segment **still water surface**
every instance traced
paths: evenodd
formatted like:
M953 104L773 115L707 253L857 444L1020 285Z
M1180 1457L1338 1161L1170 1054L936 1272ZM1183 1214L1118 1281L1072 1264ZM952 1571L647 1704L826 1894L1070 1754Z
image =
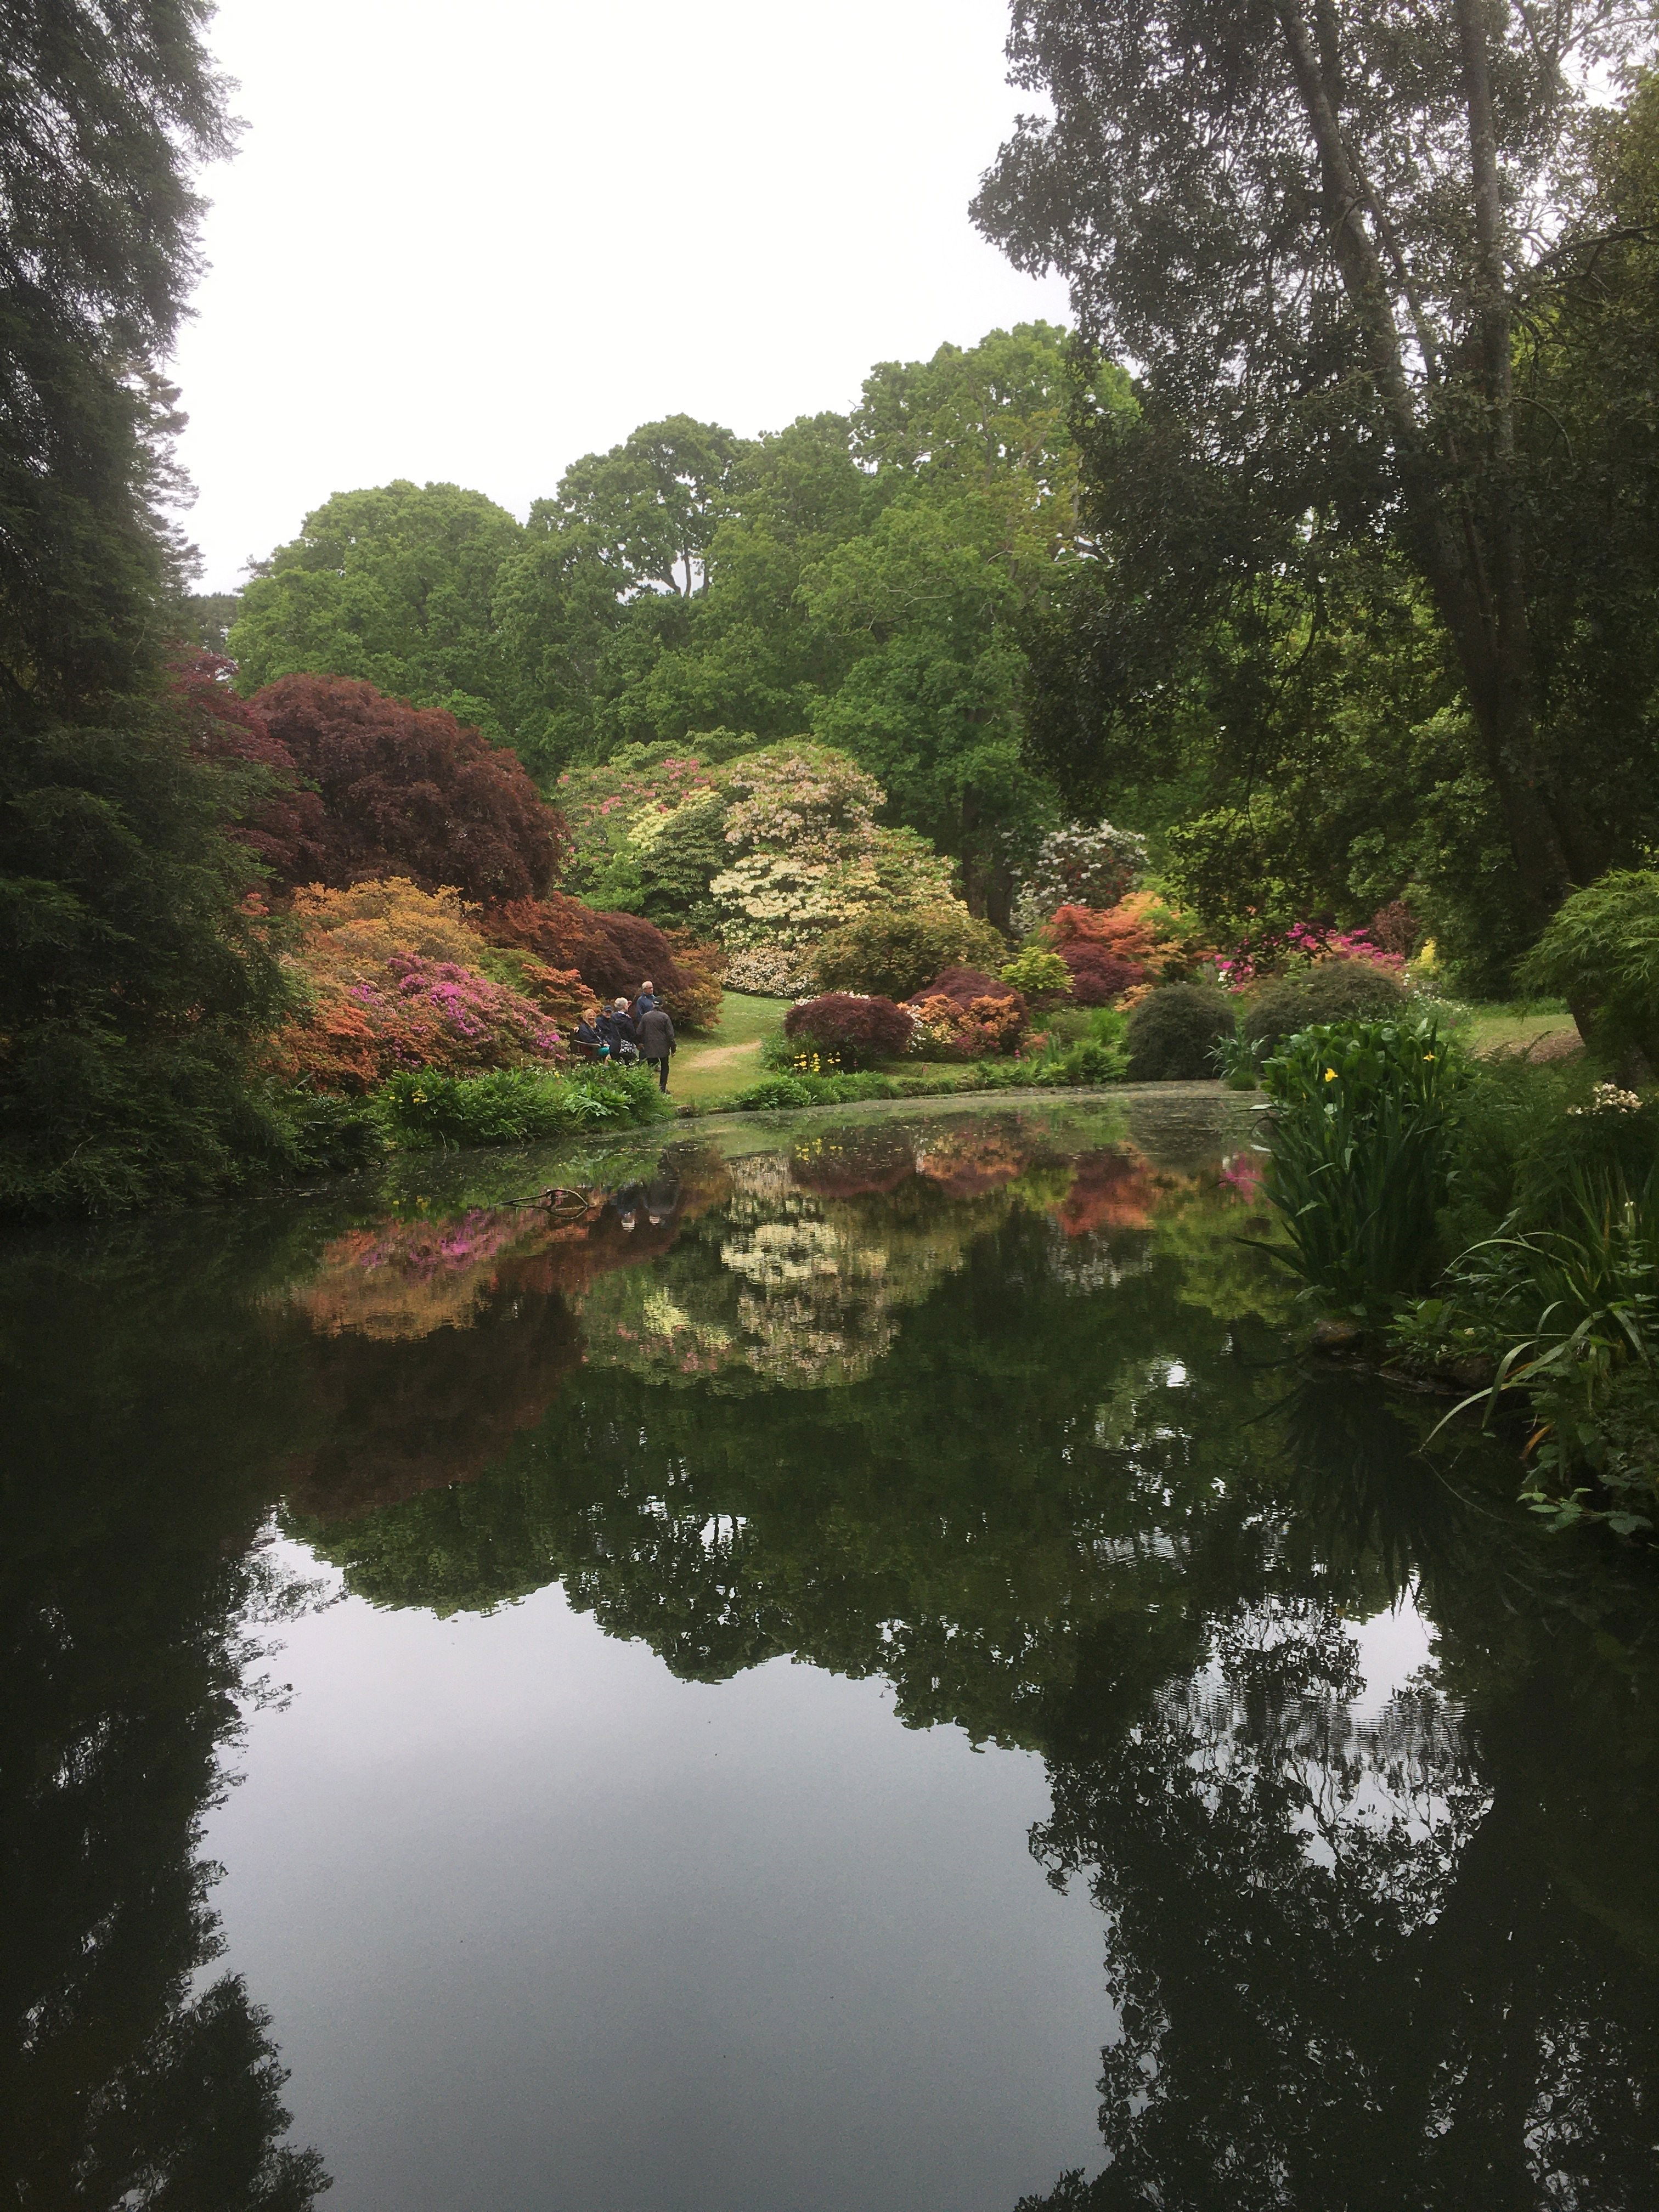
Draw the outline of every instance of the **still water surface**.
M337 2212L1009 2212L1027 2198L1073 2209L1642 2208L1659 2203L1659 1691L1653 1577L1591 1542L1547 1538L1511 1506L1514 1462L1497 1449L1419 1449L1443 1407L1297 1365L1237 1104L1216 1098L717 1123L559 1157L430 1160L301 1203L18 1242L6 1254L4 1808L14 1909L3 2087L21 2206L305 2207L326 2185ZM592 1200L569 1224L514 1202L556 1176Z

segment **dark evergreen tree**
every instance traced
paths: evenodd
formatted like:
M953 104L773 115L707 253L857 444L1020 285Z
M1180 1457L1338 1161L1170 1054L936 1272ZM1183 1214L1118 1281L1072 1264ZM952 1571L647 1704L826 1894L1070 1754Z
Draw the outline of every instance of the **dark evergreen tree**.
M240 902L258 871L222 830L258 781L196 753L168 701L161 650L179 615L180 544L165 515L178 396L153 370L174 335L198 264L192 165L228 149L224 89L203 43L209 9L198 0L136 0L113 11L69 0L16 0L0 16L0 1206L124 1204L214 1182L273 1134L247 1091L248 1048L282 995L275 963Z

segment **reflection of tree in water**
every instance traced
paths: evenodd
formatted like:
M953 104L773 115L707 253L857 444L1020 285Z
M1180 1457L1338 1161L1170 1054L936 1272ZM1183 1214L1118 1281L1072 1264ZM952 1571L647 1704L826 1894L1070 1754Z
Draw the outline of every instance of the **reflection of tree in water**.
M1633 2212L1652 2202L1659 2054L1652 1955L1613 1933L1549 1872L1550 1838L1570 1834L1582 1769L1572 1733L1543 1727L1542 1747L1517 1773L1504 1738L1517 1689L1461 1720L1440 1687L1410 1690L1365 1729L1347 1717L1349 1644L1333 1603L1308 1599L1297 1613L1261 1607L1218 1625L1208 1668L1161 1688L1131 1727L1104 1741L1085 1723L1075 1743L1048 1754L1054 1814L1033 1841L1052 1878L1085 1877L1109 1920L1108 1973L1123 2032L1103 2053L1102 2127L1110 2166L1091 2185L1077 2178L1043 2203L1101 2212L1126 2206L1261 2208L1555 2207ZM1620 1825L1651 1834L1652 1787L1644 1807L1606 1805Z
M1038 1130L1012 1117L972 1127L883 1128L810 1139L789 1153L762 1153L733 1162L720 1218L682 1242L650 1281L611 1282L585 1303L583 1317L590 1360L624 1365L647 1380L752 1393L781 1388L836 1389L866 1377L893 1348L902 1316L962 1265L971 1243L993 1233L1015 1204L1054 1215L1068 1244L1104 1226L1145 1225L1148 1171L1140 1156L1115 1150L1073 1160L1052 1155ZM1106 1187L1115 1203L1097 1202Z
M465 1327L437 1326L414 1342L343 1334L313 1340L304 1347L307 1439L282 1468L283 1488L294 1510L301 1516L354 1514L432 1488L473 1480L506 1452L515 1435L538 1424L582 1352L574 1316L562 1297L520 1285L517 1276L538 1273L533 1255L521 1266L511 1260L492 1270L492 1287L478 1295Z
M1055 1802L1036 1846L1051 1871L1089 1881L1105 1911L1123 2035L1103 2056L1105 2176L1064 2187L1054 2204L1176 2208L1566 2207L1632 2212L1650 2201L1656 2089L1653 1662L1639 1658L1654 1607L1477 1489L1463 1500L1413 1449L1434 1411L1388 1412L1372 1385L1345 1376L1297 1391L1263 1326L1282 1299L1266 1261L1237 1243L1238 1207L1205 1182L1164 1191L1145 1228L1123 1219L1133 1169L1075 1162L1060 1197L1105 1224L1067 1241L1055 1216L1012 1200L1030 1164L973 1202L886 1162L844 1157L738 1183L738 1225L822 1218L882 1206L895 1239L945 1223L950 1266L923 1243L921 1295L888 1308L890 1348L833 1388L729 1395L692 1376L670 1391L640 1387L647 1368L595 1371L456 1511L441 1498L325 1533L354 1584L386 1602L479 1604L555 1577L614 1634L646 1638L678 1673L715 1679L785 1650L843 1673L889 1677L902 1717L1042 1751ZM1440 1634L1435 1672L1367 1720L1355 1720L1352 1620L1376 1613L1416 1578ZM731 1218L711 1223L699 1262L711 1280ZM958 1204L985 1231L957 1235Z
M301 2212L327 2184L314 2153L283 2148L282 2069L263 2014L236 1976L198 1979L221 1948L199 1845L203 1811L218 1799L252 1651L239 1624L276 1598L253 1544L268 1496L258 1478L268 1431L281 1427L295 1376L256 1347L233 1291L242 1270L179 1269L163 1247L148 1267L114 1257L92 1269L99 1325L93 1354L85 1305L50 1275L15 1268L6 1288L17 1293L9 1350L31 1388L13 1392L0 1496L0 1595L6 1676L0 1694L0 1814L6 1841L7 1928L0 1962L6 2021L0 2103L10 2119L1 2154L17 2206L167 2207L183 2212Z
M1129 1151L1074 1155L998 1130L983 1171L927 1132L939 1173L919 1173L915 1132L798 1146L787 1171L680 1146L677 1209L607 1203L582 1230L504 1239L461 1307L369 1300L375 1315L438 1321L419 1335L316 1331L292 1305L244 1327L226 1290L252 1263L112 1283L105 1305L143 1327L70 1364L86 1328L40 1298L37 1364L62 1384L21 1438L36 1474L6 1488L13 1684L0 1724L29 1938L4 1964L15 2038L4 2087L44 2115L33 2202L78 2201L57 2179L72 2154L111 2203L130 2182L159 2204L303 2204L317 2176L277 2154L276 2064L261 2019L234 1982L192 2006L188 1976L211 1940L194 1834L230 1722L261 1468L302 1466L311 1537L376 1602L483 1607L557 1579L614 1634L647 1638L679 1674L716 1680L779 1652L893 1682L902 1717L1041 1751L1054 1791L1039 1856L1100 1898L1125 2032L1103 2057L1106 2175L1065 2185L1055 2205L1389 2212L1402 2205L1634 2212L1651 2198L1658 1885L1653 1593L1625 1588L1604 1557L1541 1537L1468 1476L1464 1493L1413 1453L1429 1420L1350 1376L1297 1388L1270 1330L1282 1293L1213 1177L1160 1187ZM659 1389L649 1346L576 1370L573 1310L596 1333L652 1289L788 1352L816 1327L818 1387L736 1390L679 1370ZM1417 1582L1438 1638L1432 1676L1358 1720L1350 1623ZM322 1282L345 1246L321 1231L286 1273ZM349 1310L330 1290L313 1317Z

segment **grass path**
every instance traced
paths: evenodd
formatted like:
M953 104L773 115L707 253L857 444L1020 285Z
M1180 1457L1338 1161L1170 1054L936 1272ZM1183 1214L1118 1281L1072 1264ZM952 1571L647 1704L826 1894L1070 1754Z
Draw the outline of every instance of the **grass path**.
M1477 1004L1472 1010L1473 1018L1462 1034L1463 1042L1476 1054L1502 1048L1530 1047L1547 1036L1564 1034L1576 1041L1577 1032L1571 1015L1560 1002L1548 1001Z
M711 1106L736 1095L760 1076L759 1052L764 1038L781 1033L783 1018L792 1000L757 997L729 992L723 994L720 1025L708 1036L688 1037L674 1055L671 1074L671 1095L679 1103Z

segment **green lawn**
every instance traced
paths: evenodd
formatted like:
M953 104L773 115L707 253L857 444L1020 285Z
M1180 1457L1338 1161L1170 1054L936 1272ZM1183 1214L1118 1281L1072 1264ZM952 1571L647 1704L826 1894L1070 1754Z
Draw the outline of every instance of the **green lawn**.
M674 1054L671 1073L671 1095L679 1103L709 1107L733 1096L759 1078L761 1043L766 1037L781 1033L783 1018L793 1000L723 993L719 1027L707 1036L688 1036Z
M1471 1019L1460 1033L1462 1041L1470 1051L1477 1054L1501 1046L1529 1045L1540 1037L1559 1031L1576 1032L1572 1018L1563 1004L1551 1000L1518 1002L1476 1004L1470 1009Z

